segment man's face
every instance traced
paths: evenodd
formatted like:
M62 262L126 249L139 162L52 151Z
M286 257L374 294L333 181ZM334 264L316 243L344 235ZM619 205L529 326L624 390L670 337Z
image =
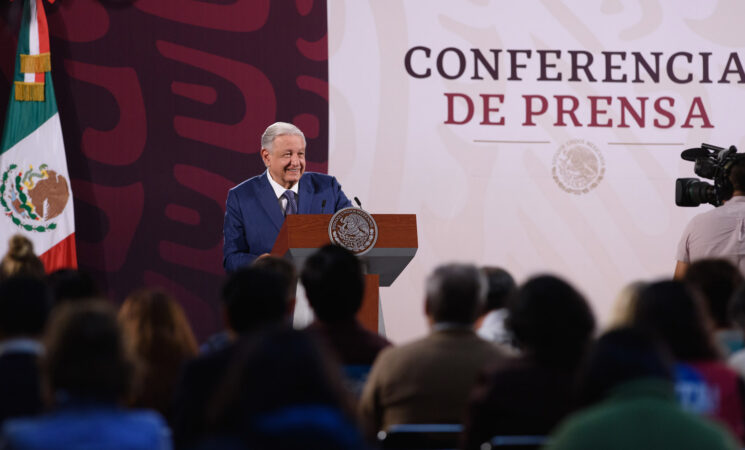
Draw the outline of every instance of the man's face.
M305 149L302 138L296 135L280 135L273 140L273 150L261 149L261 155L263 160L268 169L270 175L274 181L288 189L299 181L305 169Z

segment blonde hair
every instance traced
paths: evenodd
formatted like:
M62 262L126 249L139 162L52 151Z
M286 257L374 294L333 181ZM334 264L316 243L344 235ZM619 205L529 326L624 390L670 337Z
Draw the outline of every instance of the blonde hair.
M180 305L167 293L161 290L145 288L135 291L129 295L120 308L118 315L118 320L123 329L126 347L136 356L139 365L136 379L134 397L131 401L132 406L151 408L166 414L169 405L174 385L182 364L187 360L197 355L198 349L195 337L184 312Z
M43 278L45 275L44 265L34 252L33 243L27 238L19 233L10 238L7 252L0 262L0 280L19 275Z
M624 286L619 292L614 301L611 315L607 327L608 330L619 328L632 325L634 315L640 292L649 284L643 281L634 281Z

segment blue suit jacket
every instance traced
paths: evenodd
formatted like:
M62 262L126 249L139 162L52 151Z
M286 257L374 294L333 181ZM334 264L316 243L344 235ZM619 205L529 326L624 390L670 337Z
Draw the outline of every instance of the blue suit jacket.
M285 218L265 172L247 180L230 190L228 194L224 224L223 266L228 273L250 264L259 255L270 252ZM298 192L298 214L309 214L333 213L345 207L351 206L351 202L345 195L336 179L329 175L307 172L300 178Z

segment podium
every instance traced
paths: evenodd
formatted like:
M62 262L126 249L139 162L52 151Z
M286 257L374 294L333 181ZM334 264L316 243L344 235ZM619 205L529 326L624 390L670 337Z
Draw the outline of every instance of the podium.
M418 248L416 218L415 214L372 214L378 228L378 237L375 246L365 254L359 256L365 269L365 291L361 308L357 316L363 326L371 331L378 332L379 294L379 286L390 286L413 258ZM273 247L271 254L291 260L299 271L302 270L305 260L319 248L330 243L328 228L332 214L317 214L315 215L293 215L287 216Z

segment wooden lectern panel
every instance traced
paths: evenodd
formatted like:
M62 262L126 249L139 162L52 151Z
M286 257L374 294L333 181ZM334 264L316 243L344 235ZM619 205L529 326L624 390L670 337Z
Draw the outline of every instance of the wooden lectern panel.
M378 322L379 286L390 286L411 260L417 251L418 243L416 225L416 216L412 214L372 214L378 226L378 239L373 249L360 257L366 272L366 285L362 308L357 316L365 328L378 332ZM292 215L287 217L276 240L271 253L276 256L283 257L292 260L298 270L302 270L305 260L319 248L331 242L327 231L332 214L320 214L318 215Z

